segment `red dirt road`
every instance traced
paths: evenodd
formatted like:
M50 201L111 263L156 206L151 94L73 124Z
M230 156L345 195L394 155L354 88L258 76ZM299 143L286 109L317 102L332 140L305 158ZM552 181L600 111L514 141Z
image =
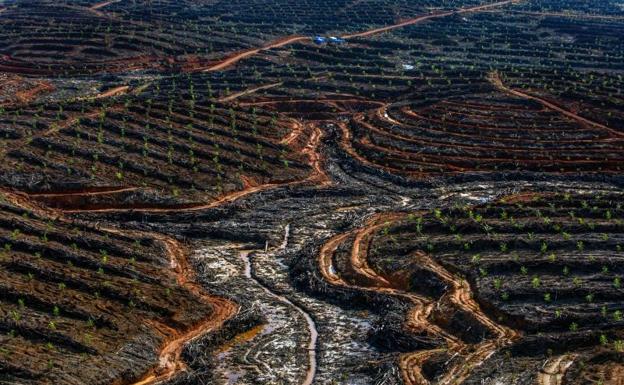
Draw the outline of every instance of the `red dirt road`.
M520 2L517 0L507 0L504 1L472 7L438 13L427 15L419 16L394 25L379 28L348 35L343 35L342 38L347 39L362 37L366 37L372 35L386 32L395 29L419 23L427 20L449 16L455 14L460 14L480 11L513 3Z
M471 287L464 281L451 273L426 254L417 252L414 256L415 260L449 284L450 289L437 303L413 293L392 287L387 280L372 269L367 263L368 243L377 230L404 217L401 213L376 214L361 228L337 235L327 241L318 253L318 266L325 280L332 285L402 297L413 305L406 321L406 327L415 332L425 332L445 340L447 347L401 354L399 363L405 383L411 385L429 385L429 381L422 374L422 365L433 355L448 350L452 353L458 354L463 358L458 362L450 366L440 379L437 384L452 385L459 385L468 377L472 369L480 365L501 347L507 345L519 337L519 333L495 322L486 315L474 299ZM463 310L474 315L476 319L496 335L494 339L485 340L478 344L472 345L465 343L430 321L429 317L434 308L442 301L447 299ZM333 255L340 245L354 236L350 257L351 267L362 282L356 285L346 282L333 267Z
M48 193L44 192L39 192L29 193L29 196L36 198L40 197L43 198L66 197L69 196L91 196L104 195L115 194L125 192L135 191L141 189L138 187L105 187L101 188L95 188L84 190L68 192L52 192Z
M518 2L522 0L508 0L472 7L420 16L412 19L389 26L383 27L348 35L343 35L342 38L347 39L358 37L364 37L385 32L431 19L444 17L456 14L470 13L506 5ZM286 45L302 41L309 40L308 36L290 36L278 40L258 48L246 50L232 56L216 64L200 70L204 72L209 72L222 70L250 56L252 56L260 52L274 48L278 48Z
M523 98L536 101L550 109L558 112L574 120L583 125L589 125L607 131L613 135L619 137L624 137L624 133L583 117L575 113L565 109L542 98L518 90L512 89L504 85L500 76L497 72L491 72L487 79L498 89L509 94Z
M184 249L175 239L154 233L150 235L162 242L171 258L171 265L175 270L179 284L212 305L213 313L206 319L188 330L181 332L168 328L164 330L170 330L171 336L160 351L158 365L146 373L142 378L130 385L143 385L154 384L171 378L177 373L186 369L184 362L181 355L185 345L197 338L219 328L225 321L235 315L240 310L237 305L226 299L209 295L204 290L199 284L195 283L193 269L189 266Z
M202 70L204 72L209 72L218 71L226 68L240 61L241 60L254 55L262 51L280 47L290 44L308 39L307 37L303 36L292 36L290 37L286 37L270 43L264 46L257 48L243 51L222 61L217 64L208 67Z
M323 136L321 128L315 126L311 126L312 133L307 143L301 152L308 157L308 162L312 169L311 174L305 179L282 183L269 183L256 185L252 183L246 183L248 186L242 190L229 193L213 201L206 203L201 203L186 207L151 207L143 208L112 207L92 209L70 209L64 210L64 213L75 213L94 212L98 213L131 212L168 213L176 212L197 211L209 209L233 202L239 199L252 194L274 188L285 186L289 186L305 184L313 184L317 186L327 186L332 182L325 172L322 164L323 160L319 150ZM70 193L64 194L60 193L55 196L61 197L65 195L80 195L76 193Z
M153 384L170 378L186 368L181 356L184 346L191 341L207 333L219 328L225 321L235 315L239 310L238 305L224 298L214 296L207 293L200 284L196 283L194 271L189 265L185 249L176 239L161 234L143 231L123 230L117 228L99 227L99 229L109 233L153 238L163 244L169 256L171 268L175 271L177 281L180 286L184 286L187 290L211 305L212 311L207 318L185 330L177 330L155 321L146 321L159 332L165 335L165 341L159 353L159 362L138 380L130 383L132 385L144 385ZM27 194L3 190L2 193L8 201L17 206L36 213L44 217L54 218L69 223L74 223L64 217L64 211L49 208L35 204Z
M254 93L261 90L270 89L276 87L277 87L283 84L283 82L279 82L275 83L263 85L249 89L244 90L240 92L234 93L228 96L223 97L218 99L219 102L228 102L243 96Z
M119 95L124 94L128 91L130 87L128 86L117 86L119 87L112 88L109 90L94 96L93 99L99 99L106 98Z

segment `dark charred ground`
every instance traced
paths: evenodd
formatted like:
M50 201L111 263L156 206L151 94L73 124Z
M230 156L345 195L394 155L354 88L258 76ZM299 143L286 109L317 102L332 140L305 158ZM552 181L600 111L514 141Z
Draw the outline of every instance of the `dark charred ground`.
M507 2L469 12L481 2L338 1L296 2L279 0L270 5L253 1L9 2L0 6L0 130L1 238L0 269L0 382L10 384L355 384L622 385L624 343L622 290L624 121L622 91L623 17L621 5L611 0L594 5L575 0ZM373 30L423 15L444 15L379 34L349 38L344 44L314 45L308 37L273 47L289 36L323 34L344 35Z

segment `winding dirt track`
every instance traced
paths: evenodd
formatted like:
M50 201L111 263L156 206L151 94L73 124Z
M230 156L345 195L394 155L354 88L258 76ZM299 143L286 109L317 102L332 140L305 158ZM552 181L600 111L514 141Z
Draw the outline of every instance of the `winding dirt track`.
M519 2L519 0L507 0L493 3L450 11L420 16L394 25L379 28L367 31L342 36L342 38L347 39L361 37L365 37L376 34L382 33L399 28L419 23L427 20L449 16L456 14L460 14L476 12Z
M391 283L367 265L367 246L375 232L388 224L405 217L405 214L397 213L375 214L363 227L335 236L327 241L322 247L318 256L320 272L325 280L330 284L351 289L375 292L407 299L413 305L406 321L406 328L415 333L424 333L443 339L446 343L446 349L440 348L404 354L400 357L399 362L404 381L410 385L430 385L429 381L423 376L421 366L433 355L447 350L460 356L459 362L452 363L447 371L436 382L440 385L459 385L469 376L473 368L480 365L500 348L511 343L519 337L519 333L496 323L487 316L473 298L470 286L464 281L456 277L427 255L418 251L414 256L416 261L448 283L452 288L437 303L413 293L391 287ZM458 307L471 314L481 323L495 334L495 338L474 345L466 344L428 319L435 305L450 299ZM353 236L354 238L350 257L351 267L364 285L350 284L340 277L333 267L333 255L340 245Z
M308 39L307 37L303 36L292 36L290 37L286 37L270 43L264 46L257 48L246 50L232 56L214 65L213 65L201 70L204 72L210 72L222 70L240 61L241 60L254 55L260 52L267 50L284 46L290 44Z
M349 39L359 37L365 37L389 31L395 29L419 23L427 20L449 16L456 14L461 14L481 11L514 3L520 2L522 0L506 0L472 7L420 16L393 25L360 32L353 34L343 35L342 38ZM222 70L248 57L264 51L307 40L310 38L306 36L295 35L293 36L285 37L269 43L261 47L246 50L238 53L215 64L203 68L195 69L204 72L210 72ZM118 1L120 0L113 0L96 4L89 9L96 10Z
M361 163L369 167L383 170L390 173L406 174L415 177L425 177L427 174L423 172L419 172L409 171L407 172L387 166L379 165L370 161L358 153L352 144L353 138L353 134L345 122L337 122L337 126L340 128L342 135L341 134L340 144L341 148L351 157ZM359 120L362 122L363 114L354 116L353 120ZM380 131L376 127L366 124L366 127L374 131ZM410 154L406 152L401 153L407 157L419 155L419 153L414 154ZM388 151L388 149L380 149L380 151Z
M119 86L117 87L111 88L111 89L102 93L96 95L87 99L99 99L111 97L127 93L130 87L128 86Z
M125 192L136 191L140 189L140 187L105 187L101 188L93 189L93 191L60 192L49 193L43 192L37 192L29 193L28 195L35 198L39 197L46 198L62 197L73 196L92 196L114 194Z
M229 193L209 203L202 203L186 207L150 207L146 208L134 207L114 207L91 209L70 209L64 211L67 213L73 214L78 213L111 213L134 212L159 213L170 213L196 211L206 210L230 203L249 195L279 186L286 185L284 184L269 183L271 184L252 185L242 190ZM64 195L58 194L59 198ZM74 195L80 195L75 193L74 193Z
M175 270L179 284L184 286L190 291L212 305L214 312L209 318L188 330L180 331L152 322L153 326L167 336L167 340L159 355L159 363L139 380L129 385L143 385L154 384L169 379L186 368L181 356L184 346L195 339L217 328L239 311L238 306L225 299L208 295L193 279L194 275L193 270L189 267L183 247L174 239L160 234L135 231L125 231L126 235L148 236L158 240L164 244L171 258L171 268ZM244 190L232 193L214 202L189 208L175 209L147 209L144 211L169 212L178 212L188 210L202 210L219 206L256 192L279 186L309 183L321 186L328 185L331 181L323 169L321 156L318 151L322 138L322 131L317 125L311 125L312 133L308 143L301 151L308 156L314 172L307 179L284 184L268 184L256 186L249 186ZM131 209L108 208L95 210L68 210L60 211L42 208L31 203L30 199L40 197L89 196L134 191L137 187L114 187L98 191L34 194L11 195L16 204L25 205L31 210L45 210L48 216L53 213L60 219L64 213L73 213L86 211L109 212L138 211ZM296 308L306 320L310 331L309 354L309 365L303 385L311 385L316 372L316 343L318 335L314 321L308 313L285 298L265 289L280 300ZM120 234L122 230L111 228L101 228L102 230ZM245 274L251 277L251 264ZM287 236L282 247L286 246Z
M8 94L2 88L8 88L13 85L20 87L19 86L23 79L19 77L7 79L5 76L0 79L0 91L6 99L4 102L0 102L0 107L14 107L22 105L26 105L37 99L42 94L52 92L55 88L52 84L46 81L37 81L31 84L30 83L30 88L13 90ZM2 13L3 9L0 9L0 13Z
M550 102L542 98L517 90L505 86L498 72L491 72L488 77L488 80L498 89L509 94L522 98L536 101L550 109L558 112L574 120L583 125L588 125L607 131L614 136L619 137L624 137L624 133L613 129L597 122L590 120Z
M320 270L325 279L331 284L359 290L367 290L404 298L413 304L407 323L408 328L416 332L425 332L445 340L448 348L454 351L464 351L465 344L428 320L434 304L428 299L392 288L390 283L369 267L366 261L366 247L362 245L368 237L387 222L399 219L399 215L379 215L362 229L339 235L329 240L323 247L319 255ZM209 295L194 280L194 273L188 263L184 249L176 240L161 234L135 231L125 231L115 228L102 228L106 232L131 234L156 239L164 245L171 259L171 266L175 271L178 282L190 291L212 305L214 311L211 316L187 330L174 330L164 325L153 325L167 334L166 341L159 354L159 363L131 385L142 385L153 384L170 378L186 368L180 354L187 343L217 328L239 311L238 306L231 301ZM110 208L90 210L71 210L61 211L43 208L32 203L29 196L7 192L7 196L14 204L64 220L64 213L89 212L173 212L205 210L229 203L246 196L275 187L308 183L325 186L332 182L322 168L322 160L319 149L323 135L322 130L315 123L309 123L312 134L302 152L308 156L313 172L307 179L283 184L263 184L228 194L215 201L186 208L149 208L145 209L119 208ZM340 244L352 234L356 239L351 257L353 268L360 275L375 283L372 288L350 285L332 271L332 254ZM460 13L475 12L512 3L516 0L509 0L463 9L422 16L390 26L344 36L348 39L373 35L428 20ZM431 355L443 350L435 349L407 354L401 360L401 367L408 384L429 384L420 371L421 366ZM263 51L306 40L306 36L290 36L261 47L240 52L218 63L203 69L204 72L220 71L246 58ZM462 304L486 325L496 329L496 324L487 318L471 301L470 288L463 285L455 285L451 298ZM449 371L446 378L462 376L500 345L495 342L477 348L474 354L461 365ZM316 330L312 319L302 310L311 330L310 351L310 367L303 385L312 384L315 371ZM79 195L94 195L130 191L136 187L123 187L100 192L38 194L39 196L56 197ZM119 86L94 97L103 98L119 95L128 91L128 86ZM44 132L43 136L50 135L76 123L79 118L73 118ZM230 96L222 101L229 101L248 93L280 85L279 83L260 87ZM296 129L294 134L285 138L287 144L294 141L306 127L302 126ZM92 5L89 9L97 10L119 1L113 0ZM99 110L85 116L91 117L98 116ZM441 276L447 273L438 267L438 271ZM440 384L459 383L449 380Z
M283 81L279 81L281 82L277 82L263 85L244 90L241 91L228 96L217 99L217 101L222 102L226 102L231 101L250 94L260 91L277 87L283 85ZM321 80L327 78L327 76L318 76L316 77L312 77L304 80L309 82Z
M327 186L332 182L323 168L323 160L319 150L323 136L321 129L317 125L311 124L312 134L307 144L300 152L309 158L309 163L312 168L312 172L306 179L283 183L272 183L257 185L248 185L246 189L229 193L214 201L207 203L202 203L186 207L179 207L175 208L167 207L139 208L125 208L115 207L92 209L72 209L64 210L65 213L84 213L88 212L99 213L134 212L161 213L168 213L197 211L209 209L233 202L237 200L252 194L274 188L280 187L310 184L317 186ZM61 197L65 195L60 193L55 196ZM72 195L79 195L77 192Z
M140 237L147 237L157 240L163 244L170 258L171 268L175 271L178 284L182 286L207 303L211 305L212 313L205 319L193 326L185 330L177 330L154 321L147 322L165 336L165 341L159 353L158 364L152 368L137 381L129 383L133 385L143 385L154 384L173 377L177 373L186 369L181 355L185 345L197 338L220 327L225 321L235 315L239 310L238 305L226 299L210 295L196 282L193 269L189 266L186 252L181 244L173 238L158 233L105 227L98 227L98 229L110 233ZM40 206L32 202L28 195L2 190L2 194L14 205L36 213L43 217L54 218L69 223L74 223L63 216L65 212Z
M519 333L511 329L496 323L483 312L478 303L474 300L472 291L468 283L452 274L429 256L425 253L418 251L415 255L416 260L424 267L433 272L450 285L452 289L440 299L440 303L448 298L453 303L468 313L472 314L480 323L488 328L495 335L495 339L491 340L486 340L467 350L468 351L465 355L464 365L457 365L438 381L439 384L460 384L467 378L470 373L469 368L477 366L494 353L499 348L510 344L521 336Z
M224 97L218 99L219 102L228 102L243 96L257 92L263 90L274 88L279 86L283 84L283 82L275 82L277 83L273 83L260 86L245 90L242 91L237 93L232 94L228 96Z
M395 29L419 23L427 20L449 16L456 14L461 14L481 11L514 3L517 3L523 0L506 0L472 7L420 16L412 19L389 26L369 30L353 34L344 35L340 36L345 39L349 39L359 37L365 37L389 31ZM222 70L246 58L261 52L310 39L309 37L296 35L296 36L285 37L281 39L271 42L261 47L247 50L238 53L216 64L198 70L204 72L209 72Z
M202 336L218 328L227 320L234 316L239 310L239 306L224 298L208 295L202 287L194 281L194 270L188 265L187 254L180 243L176 239L155 233L141 233L143 235L149 235L162 242L171 257L171 264L176 272L178 283L206 302L212 305L213 313L207 318L194 327L182 332L174 330L159 354L159 364L147 373L138 381L132 383L132 385L143 385L154 384L171 378L180 371L187 370L181 355L185 345ZM112 231L122 233L119 229Z
M391 287L390 282L378 274L368 265L368 261L366 257L368 253L368 242L370 237L375 232L393 221L402 217L402 214L397 213L395 214L380 215L374 218L372 223L364 228L356 232L351 254L351 265L358 274L384 287Z
M271 183L248 187L243 190L230 193L210 203L203 203L183 208L109 208L74 210L65 210L69 213L86 212L127 212L131 211L146 212L165 212L196 211L208 209L232 202L251 194L280 186L292 185L313 182L326 186L332 183L322 168L322 159L317 149L322 137L322 131L316 125L309 142L302 152L307 155L314 170L313 175L302 181L296 181L283 184L277 184ZM422 16L389 26L343 36L343 38L365 37L425 21L430 19L444 17L460 13L476 12L517 2L520 0L508 0L451 11ZM278 40L261 47L244 51L234 55L218 63L203 69L203 72L220 71L246 58L262 51L280 47L308 39L306 36L290 36ZM343 132L342 141L343 146L352 157L365 164L378 168L378 166L373 164L359 155L350 145L351 133L343 122L338 125ZM274 88L282 83L276 83L258 87L226 97L221 101L230 101L244 95L263 89ZM129 86L119 86L91 98L95 99L110 97L125 93L129 90ZM76 123L80 119L71 119L65 123L54 127L40 135L47 136ZM298 137L301 131L301 127L295 126L294 132L286 138L284 143L289 143ZM94 4L90 9L96 10L120 0L113 0ZM386 106L382 106L377 113L382 117L392 122L392 120L385 111ZM387 169L392 172L397 170ZM88 113L86 117L92 117Z
M303 133L305 126L302 122L294 119L292 119L293 128L291 132L289 134L279 141L279 144L288 145L289 145L294 141Z
M450 344L456 345L456 339L450 336L435 325L428 322L427 318L432 308L432 302L414 294L399 291L391 288L383 287L384 279L376 286L372 287L351 285L338 276L333 267L332 257L338 246L354 234L358 238L358 233L365 232L368 228L378 226L379 221L385 222L386 217L380 215L372 218L364 228L337 235L324 244L319 253L319 265L321 273L326 281L333 285L351 289L368 291L397 296L408 299L413 305L405 325L414 332L424 332L436 336L442 336ZM423 385L429 383L422 374L420 368L423 362L436 351L426 351L402 355L399 364L406 384ZM390 214L393 219L394 214Z

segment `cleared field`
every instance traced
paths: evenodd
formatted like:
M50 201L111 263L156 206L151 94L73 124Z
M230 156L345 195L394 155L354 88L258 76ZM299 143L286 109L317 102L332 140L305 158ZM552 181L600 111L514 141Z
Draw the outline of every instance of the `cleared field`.
M106 384L122 380L126 383L138 379L153 366L154 359L160 354L161 346L166 349L182 335L192 332L209 321L227 318L233 307L226 301L210 297L194 286L187 285L184 257L176 249L177 243L162 236L138 232L101 229L60 218L53 212L29 203L28 197L3 191L1 235L3 245L0 263L1 285L2 380L11 383L54 383L81 384L85 382Z
M315 385L623 385L624 341L622 288L624 127L624 6L617 0L590 2L583 0L326 0L314 1L137 0L15 1L0 4L0 365L0 383L15 385L187 385L194 384Z

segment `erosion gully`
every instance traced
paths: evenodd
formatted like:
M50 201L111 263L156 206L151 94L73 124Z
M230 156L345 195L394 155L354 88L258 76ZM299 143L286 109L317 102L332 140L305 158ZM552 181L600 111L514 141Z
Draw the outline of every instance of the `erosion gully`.
M314 321L310 314L284 296L274 292L272 289L257 279L254 274L252 266L251 257L254 250L241 250L240 256L244 263L244 276L248 279L252 280L255 284L263 289L268 295L285 304L293 308L305 318L310 336L308 346L308 369L301 385L311 385L314 379L317 367L316 354L316 348L318 337L318 332ZM290 229L290 225L286 225L284 236L283 243L277 247L275 251L285 250L288 244Z
M404 383L419 385L430 384L423 375L421 367L430 357L438 353L449 352L460 358L452 364L437 383L459 385L470 375L472 371L498 350L519 338L519 334L513 330L498 324L485 314L473 298L472 291L468 283L451 273L425 253L416 253L412 256L419 264L432 272L449 286L447 293L437 301L394 287L390 279L381 275L369 266L367 257L370 240L382 227L404 219L407 214L403 212L388 211L368 216L364 224L354 229L331 236L321 247L317 257L318 268L326 282L332 285L358 291L368 291L397 298L412 306L405 320L405 329L410 332L420 333L425 332L446 342L444 347L402 354L398 362ZM173 330L160 351L158 364L132 385L156 384L171 378L186 368L181 356L182 349L190 342L220 327L225 321L238 313L240 308L230 301L207 294L201 285L196 283L194 271L189 265L186 250L177 240L159 233L111 228L100 228L105 231L153 238L162 243L170 256L172 269L177 273L178 282L214 306L216 312L208 319L188 330ZM441 301L450 301L466 312L471 314L483 325L492 331L495 337L476 344L465 343L445 330L430 319L432 309ZM241 249L238 255L244 266L244 276L262 289L271 297L296 311L305 319L308 329L308 368L302 383L306 385L313 383L318 368L317 359L317 326L311 314L284 295L274 290L255 275L252 262L255 250ZM332 256L339 246L349 239L353 240L348 261L358 277L358 284L351 284L344 280L333 266ZM7 192L8 196L14 204L45 215L65 220L65 212L39 206L26 194ZM566 357L558 364L552 362L545 367L539 375L544 379L542 384L560 385L558 381L572 357ZM283 251L289 248L290 226L286 225L282 243L271 251ZM515 195L513 199L528 200L531 194ZM398 207L406 207L410 199L403 197ZM105 189L87 192L91 194L106 193Z
M450 369L439 384L459 384L469 375L470 369L478 365L498 349L517 338L518 334L492 321L480 308L473 299L470 287L424 255L418 256L428 268L450 284L452 288L448 294L450 300L472 314L498 337L475 346L468 346L429 320L429 316L435 303L423 297L393 287L391 283L367 265L365 240L384 224L403 218L401 213L387 213L373 216L364 227L337 235L324 244L318 255L319 268L325 280L330 284L358 290L374 291L384 295L397 296L413 305L406 323L408 329L430 333L445 340L448 349L462 356L463 360ZM103 213L143 212L152 213L173 213L213 209L257 193L278 187L304 185L329 186L332 182L325 170L319 148L324 134L320 125L314 122L302 123L296 122L290 135L283 139L284 144L294 143L303 132L311 132L308 142L301 150L308 158L313 171L306 179L282 184L248 185L244 190L232 192L216 200L183 208L125 208L113 207L90 210L71 209L63 210L42 207L34 201L44 198L113 194L135 190L134 186L127 186L65 192L26 195L9 191L5 194L14 204L30 210L67 221L66 215L86 212ZM194 273L187 260L187 250L175 239L160 233L107 227L103 231L149 237L162 243L170 256L172 269L176 272L178 282L213 306L214 314L188 330L171 330L159 354L159 362L132 385L155 384L171 378L186 367L180 355L186 344L218 328L240 310L239 306L229 300L208 294L195 280ZM313 384L317 368L316 355L318 334L314 320L310 314L287 298L273 291L254 276L251 260L254 251L244 250L239 252L245 266L244 275L277 300L293 308L305 318L309 331L308 356L308 369L302 385ZM353 286L338 276L332 264L332 255L338 246L352 235L356 235L350 261L355 272L373 284L366 286ZM346 39L365 37L433 19L464 13L477 12L518 2L509 0L456 10L425 15L385 27L343 36ZM223 70L246 58L267 50L306 40L305 36L289 36L270 43L262 47L240 52L208 67L192 69L206 72ZM418 385L429 383L421 374L420 367L425 360L440 349L403 354L400 365L405 383ZM96 96L102 98L114 97L129 91L129 86L119 86ZM76 122L77 118L72 118L42 135L51 135L59 130ZM376 112L380 117L393 122L386 112L387 105L382 105ZM95 4L90 9L95 11L117 2L113 0ZM242 92L239 96L279 85L272 84ZM343 141L349 141L349 130L339 125L344 132ZM286 248L288 240L288 227L283 242L280 248ZM553 384L549 376L542 384ZM93 111L92 116L98 115L100 111ZM542 101L547 107L556 108ZM555 366L561 366L562 359Z
M184 346L190 342L218 328L227 320L231 318L239 311L239 307L231 301L207 294L203 288L195 282L193 269L189 267L185 248L175 239L158 233L132 230L125 230L109 227L99 227L103 231L149 237L162 243L170 256L172 269L176 271L178 283L213 306L214 312L210 317L189 330L173 330L163 324L159 329L170 330L170 335L160 351L158 364L147 372L142 378L129 385L143 385L159 383L169 379L186 368L181 356ZM159 213L206 210L230 203L248 195L279 186L308 184L325 187L331 183L322 166L322 158L318 150L322 137L322 130L314 125L310 125L311 134L307 144L300 151L308 156L312 171L306 179L282 184L266 184L254 186L246 182L247 188L227 194L215 201L183 208L149 208L141 209L133 208L75 209L63 210L44 208L31 201L70 197L109 195L136 190L136 187L105 187L65 192L21 194L6 191L12 202L35 212L42 212L68 222L64 215L89 212L134 212L139 211ZM310 337L308 347L309 361L307 373L302 384L307 385L313 382L316 370L316 343L318 335L314 321L308 313L285 297L274 292L255 278L252 271L250 257L251 251L241 251L241 257L245 262L245 276L253 281L275 299L293 308L303 316L307 323ZM292 130L295 134L283 139L289 143L294 141L305 127ZM285 248L288 241L288 228L287 226L284 242L279 248Z

